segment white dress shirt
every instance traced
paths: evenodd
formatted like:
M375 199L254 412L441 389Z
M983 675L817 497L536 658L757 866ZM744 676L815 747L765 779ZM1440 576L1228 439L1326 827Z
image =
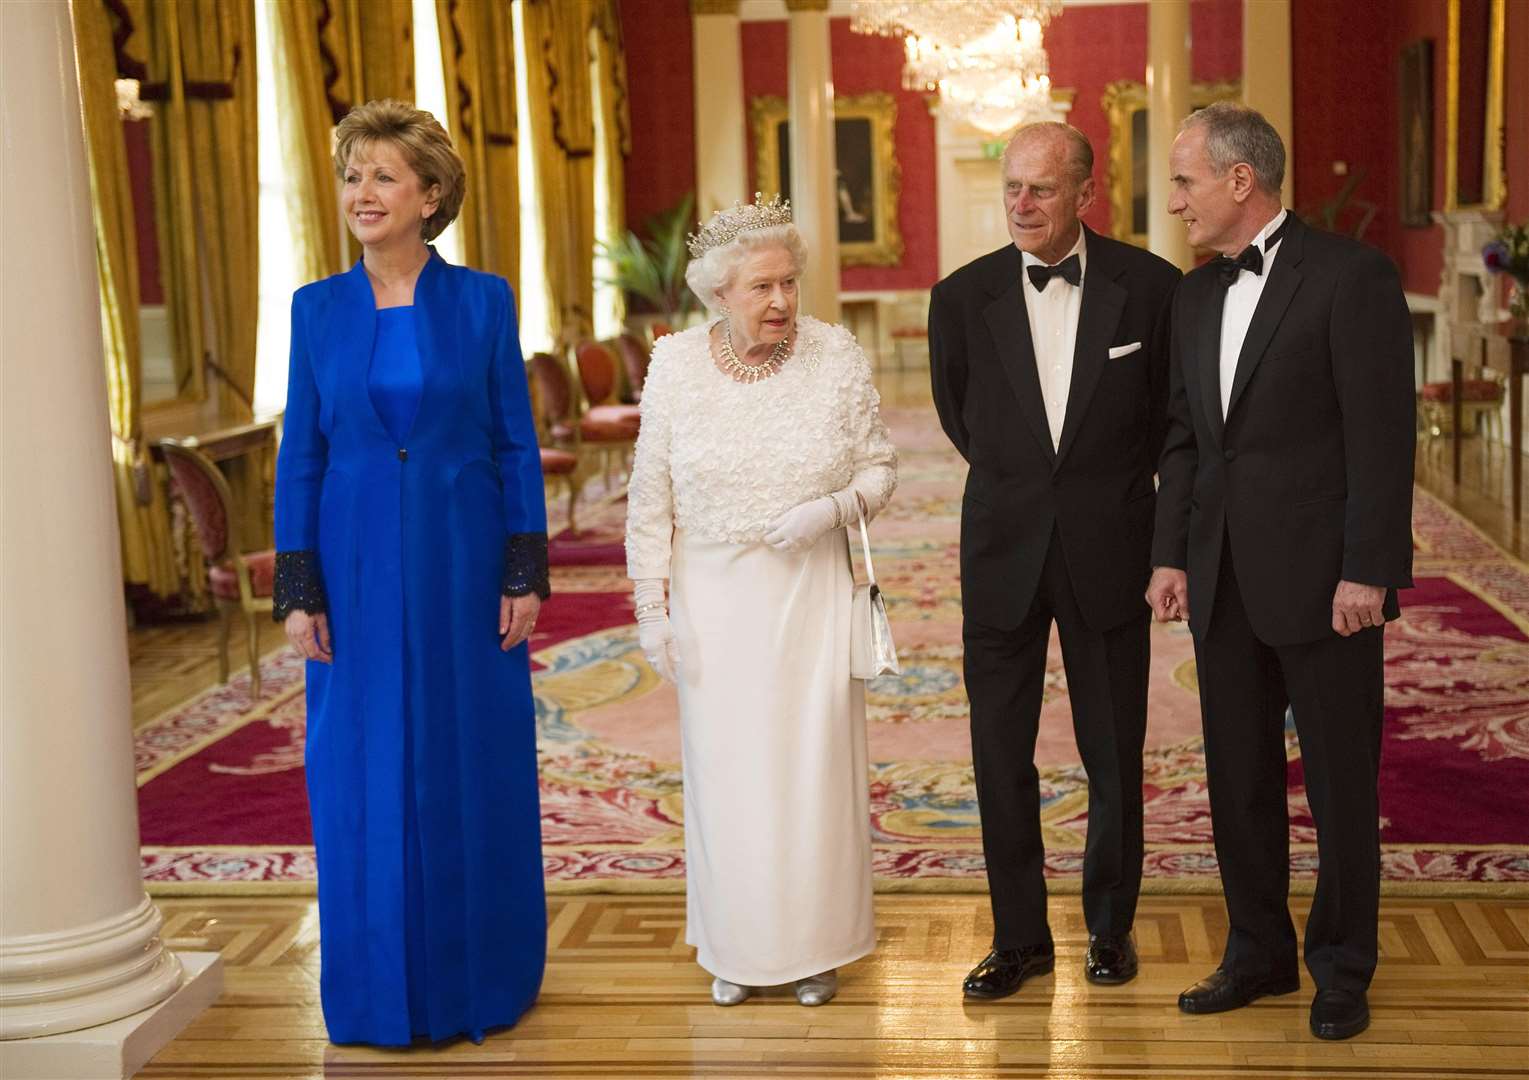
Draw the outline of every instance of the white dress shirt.
M1265 239L1282 225L1289 211L1282 209L1257 235L1253 242L1263 253L1263 267L1261 275L1242 269L1237 279L1228 289L1222 315L1219 358L1221 402L1224 419L1228 410L1239 357L1252 319L1280 246L1278 241L1270 248L1265 248Z
M1029 266L1051 266L1030 253L1022 252L1022 275L1025 303L1036 360L1038 374L1054 449L1059 448L1070 388L1084 276L1075 287L1058 276L1051 279L1043 292L1035 287L1028 273ZM1078 240L1060 262L1074 254L1078 255L1081 275L1086 275L1086 251L1085 234L1080 226Z

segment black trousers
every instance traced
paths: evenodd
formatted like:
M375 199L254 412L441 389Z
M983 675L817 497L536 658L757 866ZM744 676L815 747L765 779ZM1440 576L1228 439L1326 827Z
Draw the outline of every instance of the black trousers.
M972 746L985 858L995 925L994 949L1051 944L1047 913L1038 775L1034 762L1051 624L1057 622L1078 748L1088 779L1088 822L1083 873L1083 904L1087 926L1092 934L1125 934L1132 926L1140 888L1143 851L1142 754L1145 733L1149 650L1149 613L1144 604L1141 617L1103 632L1092 629L1081 616L1058 536L1054 531L1037 591L1027 616L1015 629L1002 630L963 621L965 683L971 707Z
M1287 703L1294 715L1309 803L1317 828L1319 867L1316 891L1305 935L1305 961L1318 989L1366 990L1376 967L1380 868L1378 782L1383 710L1383 628L1370 628L1346 638L1334 634L1314 642L1274 648L1257 639L1245 612L1228 543L1223 550L1214 608L1204 634L1195 641L1214 836L1228 913L1229 933L1222 964L1226 969L1253 975L1294 976L1297 969L1296 935L1287 907L1289 872L1285 724Z

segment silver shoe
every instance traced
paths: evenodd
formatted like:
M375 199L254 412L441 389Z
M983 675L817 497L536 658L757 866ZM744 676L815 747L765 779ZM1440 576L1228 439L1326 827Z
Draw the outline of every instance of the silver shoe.
M715 1004L721 1006L732 1006L737 1005L748 999L752 994L752 987L732 983L720 977L714 977L711 990L712 999Z
M838 988L837 970L830 970L826 972L795 981L795 994L800 1005L812 1007L819 1006L827 1003L836 995Z

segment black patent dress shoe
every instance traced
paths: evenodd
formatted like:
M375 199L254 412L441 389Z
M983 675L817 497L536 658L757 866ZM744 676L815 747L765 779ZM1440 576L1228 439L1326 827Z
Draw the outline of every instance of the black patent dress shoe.
M1029 946L1012 950L993 950L963 980L963 993L968 999L991 1000L1006 997L1016 992L1027 978L1052 972L1055 964L1054 949L1050 946Z
M1094 935L1090 939L1085 961L1085 977L1092 983L1106 985L1118 985L1129 981L1137 975L1138 969L1137 953L1129 935Z
M1239 975L1218 967L1216 971L1182 993L1178 1000L1179 1009L1185 1013L1198 1014L1218 1013L1244 1007L1260 997L1292 993L1299 989L1299 977L1294 975L1283 977L1251 977Z
M1336 989L1318 990L1310 1009L1310 1029L1317 1038L1327 1040L1341 1040L1353 1037L1364 1031L1370 1024L1370 1015L1365 994Z

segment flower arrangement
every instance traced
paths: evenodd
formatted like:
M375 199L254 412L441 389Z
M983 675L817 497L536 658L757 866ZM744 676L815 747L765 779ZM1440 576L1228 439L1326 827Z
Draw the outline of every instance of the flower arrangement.
M1510 312L1516 318L1529 317L1529 225L1505 225L1498 235L1483 248L1482 255L1485 266L1493 274L1507 274L1513 279L1514 285L1510 302Z

